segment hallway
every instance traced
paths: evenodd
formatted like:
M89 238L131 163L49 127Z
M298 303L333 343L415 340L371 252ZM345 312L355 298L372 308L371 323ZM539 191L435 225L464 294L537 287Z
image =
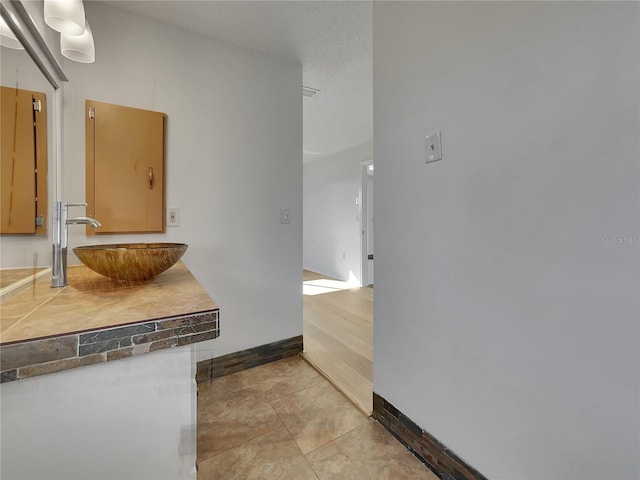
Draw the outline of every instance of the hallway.
M349 283L340 281L305 270L303 276L303 320L304 352L305 358L327 375L336 386L364 412L369 414L372 409L373 333L373 287L353 287Z

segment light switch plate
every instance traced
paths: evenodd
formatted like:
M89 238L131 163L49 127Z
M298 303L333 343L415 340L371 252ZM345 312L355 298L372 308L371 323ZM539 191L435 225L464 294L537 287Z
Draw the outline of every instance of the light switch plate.
M439 131L426 136L425 141L425 162L428 163L443 159L442 158L441 131Z
M280 223L283 224L290 224L291 222L291 213L290 209L286 209L282 208L284 209L280 209Z
M180 209L178 208L173 207L171 208L167 208L167 210L166 225L170 227L175 227L179 226L180 222Z

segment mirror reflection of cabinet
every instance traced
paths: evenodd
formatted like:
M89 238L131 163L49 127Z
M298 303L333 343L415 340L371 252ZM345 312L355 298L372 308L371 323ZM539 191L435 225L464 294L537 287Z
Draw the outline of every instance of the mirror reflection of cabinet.
M165 114L151 111L87 100L85 105L86 145L86 182L87 214L101 222L100 230L87 229L87 234L116 233L148 233L165 231L164 198Z
M47 128L46 97L44 93L30 91L9 87L0 87L1 91L0 103L1 115L0 121L1 169L0 234L46 234L48 198L47 193Z

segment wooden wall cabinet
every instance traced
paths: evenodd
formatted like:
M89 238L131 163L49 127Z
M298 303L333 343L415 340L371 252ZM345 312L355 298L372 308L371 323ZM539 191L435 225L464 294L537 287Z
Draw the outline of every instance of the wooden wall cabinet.
M165 232L165 178L164 174L165 154L165 133L166 115L162 113L88 100L85 105L86 123L86 189L87 215L96 219L103 225L97 229L87 228L87 234L142 233Z
M47 152L47 126L46 95L40 92L36 92L9 87L0 87L0 107L1 111L0 124L0 176L1 180L0 195L0 234L27 234L46 235L48 203L47 174L48 165Z

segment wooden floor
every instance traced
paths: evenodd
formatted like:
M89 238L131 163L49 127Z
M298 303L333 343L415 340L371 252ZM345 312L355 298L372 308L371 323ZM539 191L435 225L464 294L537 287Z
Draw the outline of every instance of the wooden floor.
M372 410L373 337L373 287L359 287L349 288L348 284L305 270L303 277L304 284L303 311L304 357L322 372L348 397L368 415Z

